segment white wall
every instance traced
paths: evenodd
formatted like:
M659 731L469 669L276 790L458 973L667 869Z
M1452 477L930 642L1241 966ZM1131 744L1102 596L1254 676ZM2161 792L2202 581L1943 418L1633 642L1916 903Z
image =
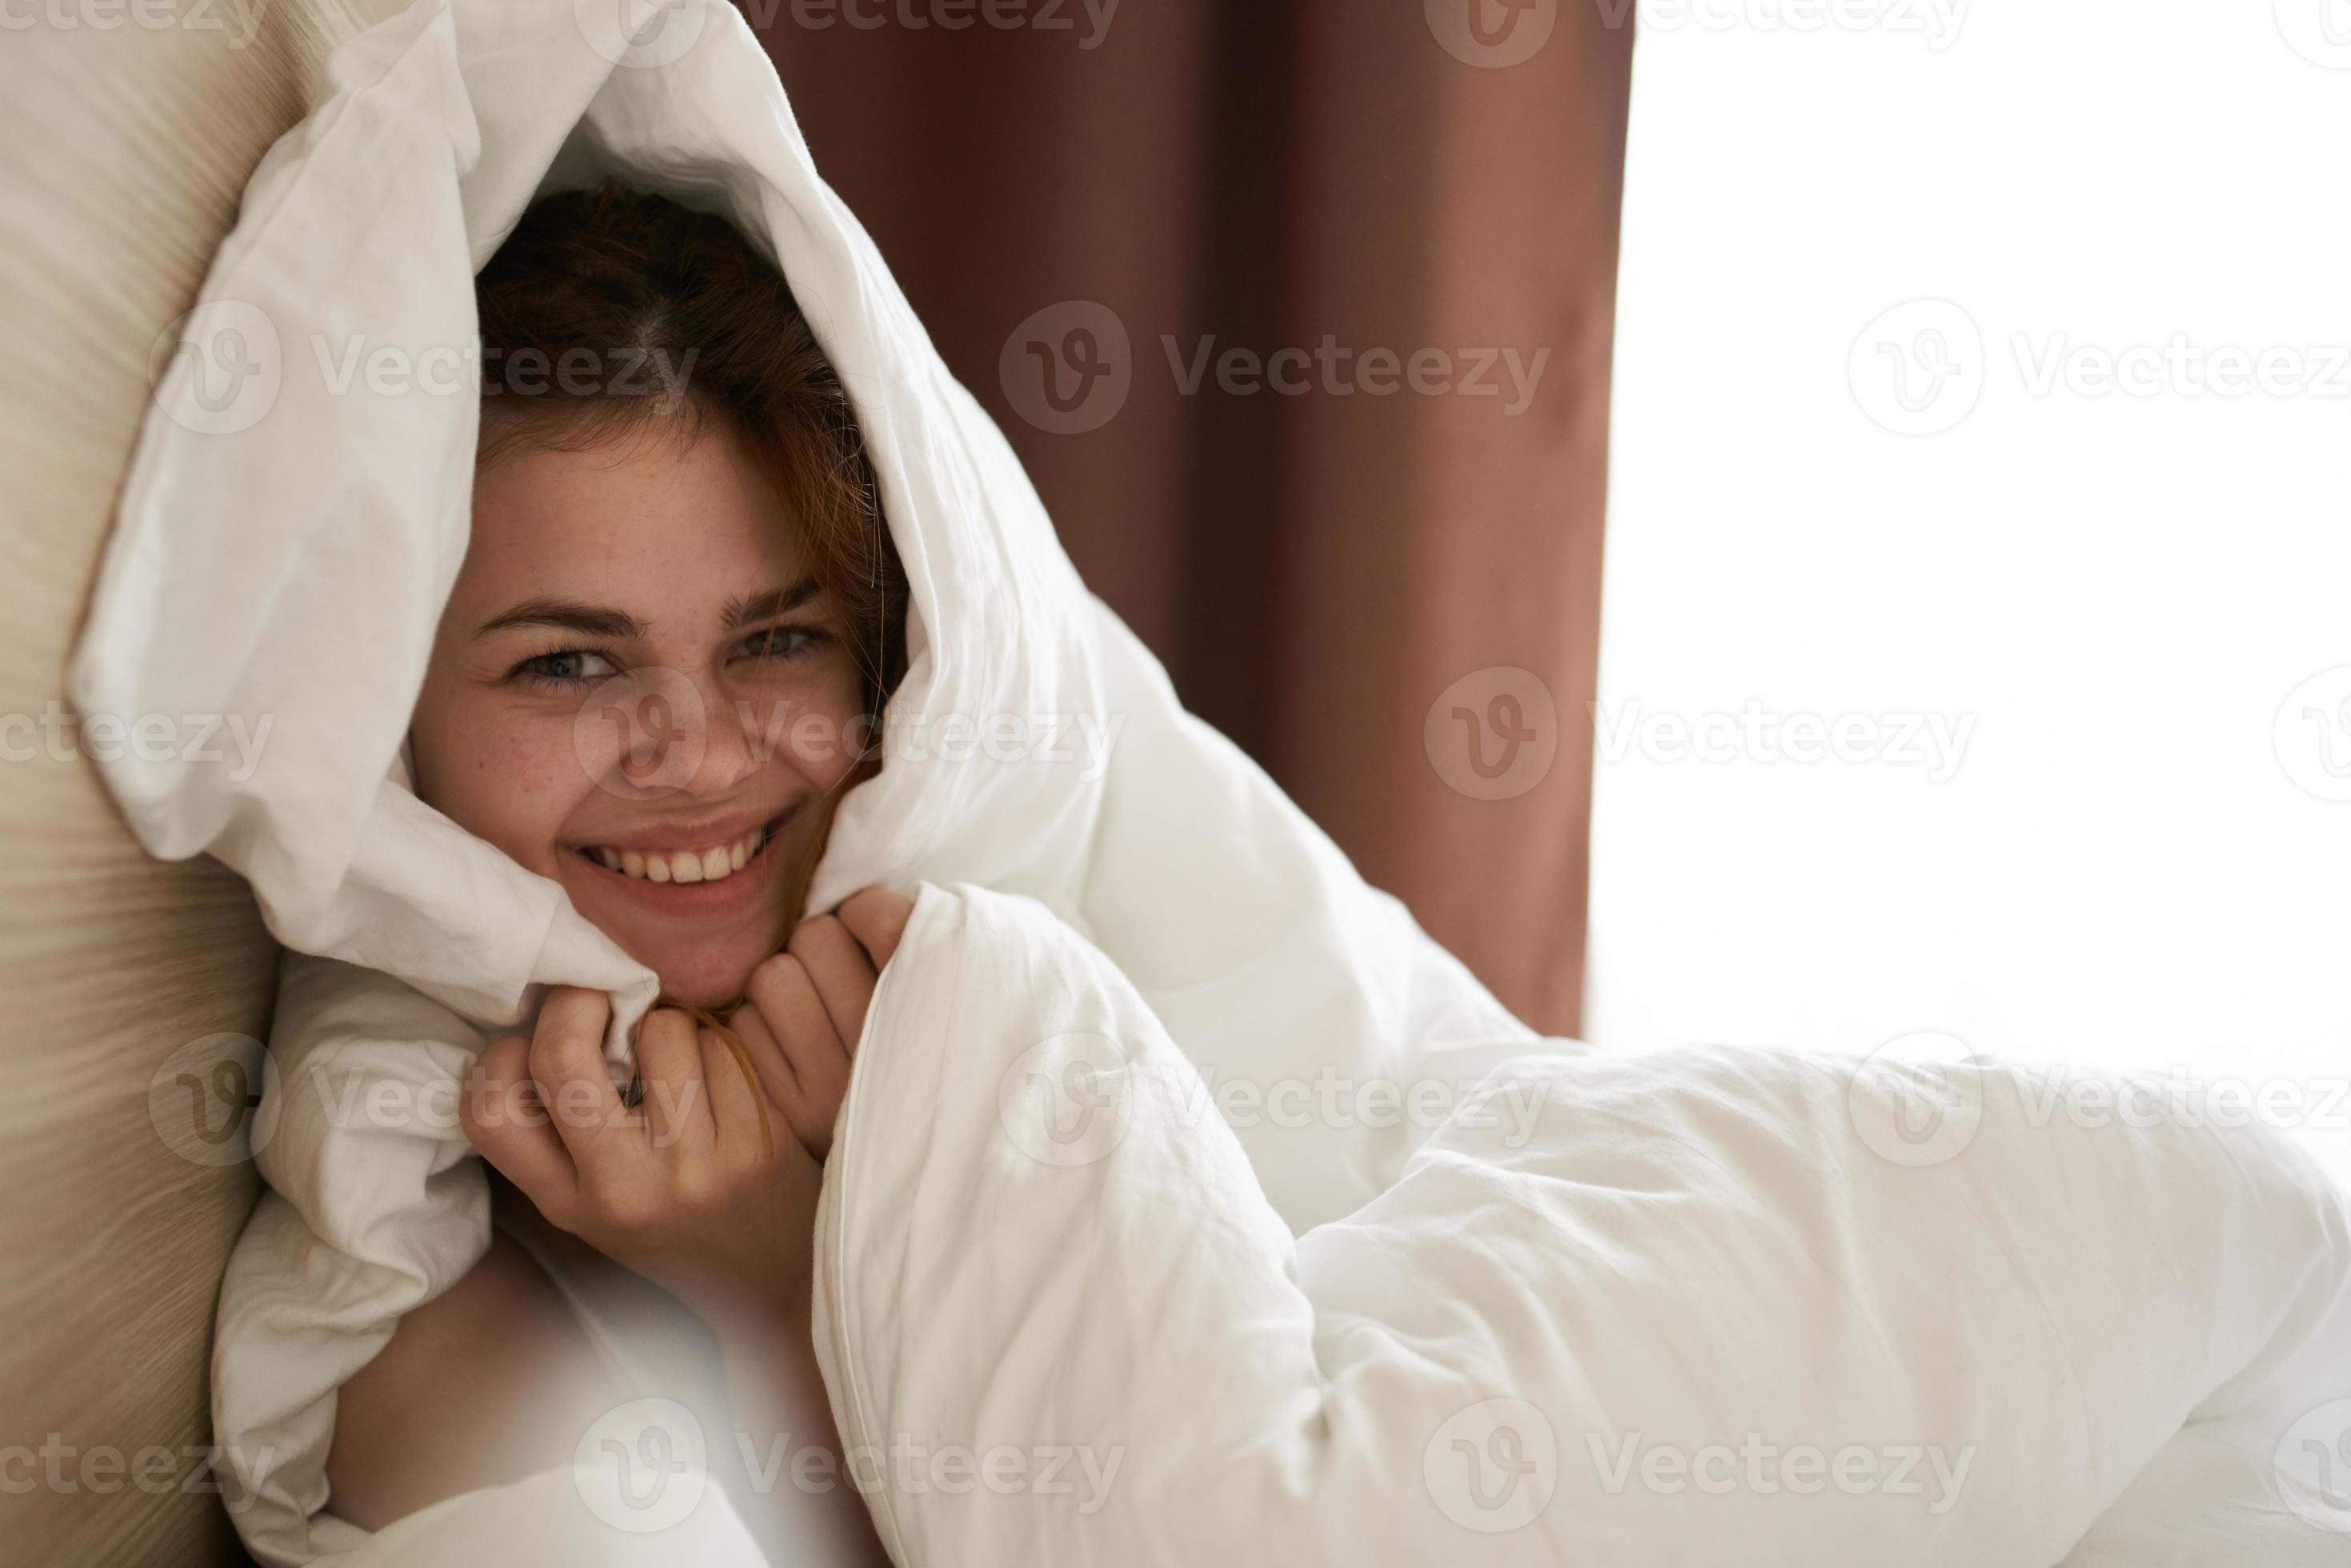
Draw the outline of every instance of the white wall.
M1706 1039L1865 1051L1913 1030L1948 1030L1979 1051L2197 1074L2272 1087L2271 1109L2351 1170L2351 3L2330 0L1984 0L1957 15L1907 0L1843 0L1847 25L1769 29L1786 0L1704 0L1704 14L1646 4L1635 72L1617 348L1598 739L1628 744L1598 762L1588 1034L1628 1049ZM1796 763L1736 739L1729 761L1681 757L1630 719L1742 712L1929 716L1966 741L1954 768L1885 758ZM2269 360L2268 385L2220 396L2227 347ZM2066 376L2140 345L2132 392ZM1893 399L1889 350L1909 358L1913 413Z

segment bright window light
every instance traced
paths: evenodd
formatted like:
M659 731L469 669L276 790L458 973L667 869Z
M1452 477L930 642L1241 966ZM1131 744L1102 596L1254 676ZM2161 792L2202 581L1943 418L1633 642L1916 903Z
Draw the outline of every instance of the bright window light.
M2342 0L2101 0L2064 5L1917 0L1643 0L1627 171L1601 661L1588 1034L1625 1050L1709 1039L1865 1053L1903 1035L1941 1030L1982 1053L2134 1071L2291 1129L2351 1175L2351 5Z

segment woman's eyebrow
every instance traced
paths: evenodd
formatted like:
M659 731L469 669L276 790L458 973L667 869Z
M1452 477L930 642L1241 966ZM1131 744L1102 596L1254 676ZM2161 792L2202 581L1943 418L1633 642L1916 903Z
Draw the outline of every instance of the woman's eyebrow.
M500 630L527 626L549 626L575 631L585 635L615 640L642 637L645 626L625 612L569 600L536 597L521 602L480 625L475 633L476 639Z
M813 578L805 576L787 586L770 589L729 601L722 624L729 631L786 613L802 605L818 593L818 585Z
M610 640L641 638L647 625L623 611L569 600L542 597L526 600L480 625L475 633L476 638L502 630L529 626L555 627ZM804 577L787 586L773 588L729 601L723 616L723 629L729 631L789 612L812 599L820 590L813 577Z

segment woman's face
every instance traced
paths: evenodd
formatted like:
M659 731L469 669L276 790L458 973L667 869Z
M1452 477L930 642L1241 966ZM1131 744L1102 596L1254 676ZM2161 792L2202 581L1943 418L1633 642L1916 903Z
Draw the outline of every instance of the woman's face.
M658 975L672 997L707 1006L733 1000L782 930L796 868L821 819L821 800L853 766L862 685L838 607L814 587L780 502L734 436L712 427L690 435L665 429L575 454L515 446L476 472L469 549L441 624L412 728L419 797L525 867L560 883L578 911Z

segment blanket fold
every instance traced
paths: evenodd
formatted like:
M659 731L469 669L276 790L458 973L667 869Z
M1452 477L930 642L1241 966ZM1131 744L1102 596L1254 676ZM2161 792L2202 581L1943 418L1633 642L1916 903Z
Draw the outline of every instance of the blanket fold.
M2044 1564L2061 1562L2343 1563L2351 1537L2328 1529L2331 1449L2293 1442L2297 1420L2351 1388L2351 1222L2341 1192L2289 1141L2257 1131L2078 1118L2052 1070L1975 1062L1964 1079L1760 1050L1696 1049L1638 1058L1526 1055L1488 1076L1371 1202L1293 1239L1193 1065L1118 969L1035 904L962 886L927 890L880 993L836 1144L820 1219L819 1343L848 1445L874 1454L872 1503L898 1561L1183 1564L1218 1562ZM1966 1118L1962 1137L1888 1146L1936 1103ZM994 1454L1001 1485L957 1484L976 1457Z

